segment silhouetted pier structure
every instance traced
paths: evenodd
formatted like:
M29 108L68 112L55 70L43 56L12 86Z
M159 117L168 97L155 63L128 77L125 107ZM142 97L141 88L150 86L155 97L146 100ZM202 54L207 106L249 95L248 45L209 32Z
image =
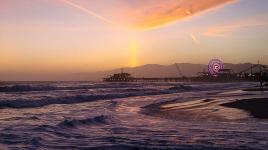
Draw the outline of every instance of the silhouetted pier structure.
M133 77L128 73L124 73L122 68L121 73L115 74L103 79L103 81L108 82L229 82L250 81L256 81L260 82L260 86L268 82L268 67L264 65L259 64L253 65L249 68L247 68L243 70L238 73L233 73L235 72L231 69L221 69L217 75L215 76L210 75L208 72L204 71L205 72L200 72L194 77L188 77L184 76L178 65L176 63L176 67L179 73L179 77L167 77L159 78L161 77L149 78L139 78Z
M135 78L130 75L131 74L125 73L118 73L120 74L115 74L107 78L102 79L106 82L190 82L191 79L186 77L176 77L160 78Z
M237 74L238 76L247 80L259 81L260 83L260 87L262 88L264 84L267 84L268 82L268 66L260 64L254 64L256 65L252 65L251 67L244 70Z

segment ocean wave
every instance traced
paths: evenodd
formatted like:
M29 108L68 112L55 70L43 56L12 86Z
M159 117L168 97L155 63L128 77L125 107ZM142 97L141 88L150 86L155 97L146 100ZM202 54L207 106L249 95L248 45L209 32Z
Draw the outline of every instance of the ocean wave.
M18 86L16 85L9 88L5 88L5 91L14 91L47 90L63 89L80 88L89 88L90 86L99 87L105 86L105 92L90 93L86 92L77 92L67 95L54 95L42 97L20 97L22 96L16 97L10 97L10 99L7 99L4 97L0 99L0 109L5 108L30 108L41 107L49 105L58 104L74 104L78 103L89 102L99 100L116 99L132 97L157 95L170 94L181 92L201 91L206 90L211 90L206 88L200 89L199 87L195 87L191 85L184 85L180 84L176 85L166 88L160 87L162 88L153 88L149 87L143 88L134 88L139 85L134 84L135 86L130 88L128 84L121 84L119 83L114 85L112 84L107 84L102 83L102 84L91 85L69 86L60 87L52 86L43 86L45 85L40 86L32 85L26 86L22 85ZM106 89L107 87L111 88L117 85L117 88L109 90L108 94ZM127 86L127 88L124 87Z
M161 83L155 83L151 85L149 84L128 83L98 83L78 84L71 84L65 85L53 83L49 84L50 83L42 84L23 84L19 83L17 84L9 84L0 86L0 93L7 92L21 92L42 91L51 91L72 90L77 90L98 89L119 89L132 92L133 91L140 91L144 90L145 87L146 89L150 88L150 86L154 85L154 87L161 87L173 85L171 87L166 90L170 90L182 91L197 90L213 90L215 87L220 88L224 88L236 86L232 84L220 85L215 84L215 86L208 85L204 85L200 86L179 84L169 84L169 85Z
M25 99L5 100L0 100L0 109L7 108L30 108L41 107L54 104L73 104L87 102L99 100L115 99L120 98L124 98L140 96L157 95L166 94L170 94L170 92L168 91L143 91L143 92L123 93L116 93L104 94L94 95L90 94L66 96L60 97L49 97L38 99L31 99L33 100Z
M100 115L102 116L97 116L93 118L81 119L82 120L75 119L69 120L65 120L59 123L57 126L63 128L75 128L79 126L88 125L96 125L107 124L108 122L109 117L108 116Z
M21 92L36 91L47 91L56 90L56 87L50 86L40 85L42 86L38 85L40 86L28 85L13 85L11 86L1 86L0 88L0 92Z
M0 108L10 107L16 108L40 107L55 104L71 104L94 101L92 104L70 105L62 107L53 107L19 110L21 109L0 109L1 115L0 140L0 149L120 149L150 149L187 149L191 150L196 149L200 150L237 149L243 150L248 149L265 150L267 146L267 120L252 118L246 118L249 114L243 110L222 106L221 104L228 104L239 99L250 99L253 97L267 97L267 93L263 92L261 96L250 96L245 94L254 92L247 92L240 90L248 87L245 84L239 83L224 85L212 84L188 85L190 84L167 83L163 84L158 83L142 84L136 87L131 84L118 84L116 85L103 83L94 84L84 83L75 84L67 82L66 84L46 84L59 89L102 87L105 89L91 90L59 91L39 92L5 93L0 93ZM108 89L105 88L119 85L120 88ZM41 84L29 84L32 86L38 86ZM262 104L261 105L265 111L267 107ZM11 84L0 86L13 86ZM242 104L247 105L253 106L250 104Z
M133 88L137 87L141 87L143 85L133 84L121 83L109 84L103 83L100 83L96 84L90 84L82 85L84 84L78 85L75 84L66 86L57 85L51 84L53 85L34 84L17 84L13 85L13 84L10 85L0 86L0 92L22 92L39 91L45 91L64 90L73 90L92 89L99 89L103 88L107 89L116 88L125 88L130 86Z

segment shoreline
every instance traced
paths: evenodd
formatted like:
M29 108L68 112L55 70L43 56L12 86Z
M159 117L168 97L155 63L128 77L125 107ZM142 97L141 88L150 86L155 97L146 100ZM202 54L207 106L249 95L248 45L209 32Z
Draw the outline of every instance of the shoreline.
M201 99L193 101L186 102L182 102L176 101L156 104L149 106L145 107L142 113L148 115L167 119L176 120L212 120L219 121L236 120L261 119L268 119L268 98L252 98L246 99L234 100L223 102L222 100L214 99L206 98L208 99Z

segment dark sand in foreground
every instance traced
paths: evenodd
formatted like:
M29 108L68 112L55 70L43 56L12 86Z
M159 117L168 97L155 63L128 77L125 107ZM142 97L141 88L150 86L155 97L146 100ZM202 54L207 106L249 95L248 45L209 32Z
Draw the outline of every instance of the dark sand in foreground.
M264 119L268 119L268 98L255 98L251 99L248 99L240 100L228 103L222 104L222 106L233 108L241 109L246 111L250 113L253 117Z

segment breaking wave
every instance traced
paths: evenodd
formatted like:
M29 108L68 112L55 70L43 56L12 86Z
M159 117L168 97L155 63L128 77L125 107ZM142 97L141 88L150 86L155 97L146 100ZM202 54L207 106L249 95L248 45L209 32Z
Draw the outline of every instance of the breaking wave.
M48 85L50 86L42 85L19 85L0 87L0 91L11 92L33 91L52 90L62 90L81 89L98 88L105 87L105 89L111 89L111 91L99 91L94 93L88 92L75 92L71 94L66 95L66 93L62 93L54 95L48 96L40 96L35 98L33 97L8 97L9 99L4 98L6 97L0 97L0 109L7 108L31 108L42 107L55 104L73 104L101 100L116 99L132 97L157 95L170 94L181 92L189 92L196 91L211 90L215 88L208 87L203 87L203 88L190 85L176 84L172 86L166 87L160 84L158 88L151 88L150 86L146 87L146 85L137 84L131 83L115 83L111 84L97 84L83 85L75 86L77 85L69 86L60 86ZM231 87L234 85L229 85L226 87ZM61 91L57 91L54 93L58 93Z
M97 100L113 99L118 98L124 98L132 96L136 96L137 95L119 94L105 94L103 95L78 95L62 97L53 98L53 97L43 99L31 100L24 99L10 100L1 100L0 103L0 108L30 108L41 107L54 104L72 104L86 102Z
M97 95L79 95L60 97L55 97L57 98L51 97L40 99L30 100L26 99L6 100L0 100L0 109L3 108L30 108L41 107L54 104L73 104L87 102L99 100L115 99L119 98L123 98L139 96L153 95L168 94L168 92L166 91L146 91L148 92L126 93L107 94Z

